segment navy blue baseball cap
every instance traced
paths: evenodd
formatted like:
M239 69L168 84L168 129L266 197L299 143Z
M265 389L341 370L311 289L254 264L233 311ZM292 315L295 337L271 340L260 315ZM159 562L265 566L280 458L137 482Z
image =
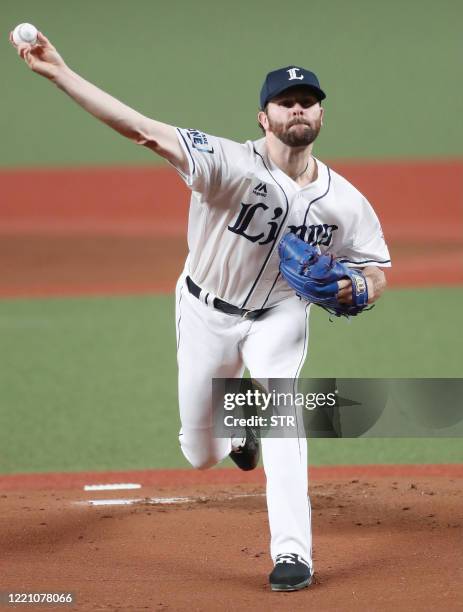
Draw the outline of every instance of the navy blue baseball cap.
M275 70L267 74L260 93L260 103L261 109L264 109L267 103L276 96L287 89L297 86L306 86L311 88L320 101L326 98L326 95L320 86L317 76L312 72L301 67L292 66L288 66L283 68Z

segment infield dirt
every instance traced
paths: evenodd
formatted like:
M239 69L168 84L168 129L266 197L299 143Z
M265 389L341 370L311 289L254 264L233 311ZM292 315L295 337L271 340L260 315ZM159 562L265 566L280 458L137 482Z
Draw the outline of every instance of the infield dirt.
M208 474L164 472L157 478L157 472L134 473L130 482L142 482L138 491L84 492L75 476L50 479L50 488L43 488L47 476L21 478L4 476L1 523L3 563L1 589L19 592L71 592L76 596L72 610L227 610L232 609L349 611L460 610L463 597L463 495L461 487L462 466L406 468L322 468L312 470L311 497L313 514L315 581L309 589L295 593L271 593L266 578L271 568L262 470L244 476L236 470L214 470ZM92 506L90 500L122 498L141 500L130 505ZM181 503L159 503L161 498L184 497ZM80 481L90 480L90 473Z
M0 171L0 237L3 255L0 262L0 297L19 297L103 295L172 292L187 253L186 235L189 192L171 168L154 167L6 170ZM370 199L381 221L394 265L387 274L389 286L455 285L463 283L462 203L463 198L462 163L458 159L429 161L349 162L335 163L333 168L350 180Z

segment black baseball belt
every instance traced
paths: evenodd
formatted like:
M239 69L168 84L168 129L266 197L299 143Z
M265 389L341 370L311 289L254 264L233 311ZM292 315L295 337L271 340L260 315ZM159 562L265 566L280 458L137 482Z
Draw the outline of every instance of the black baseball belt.
M226 314L235 315L252 320L256 319L271 309L267 308L255 310L249 310L237 307L224 301L216 297L213 300L212 304L214 308ZM201 289L188 275L186 278L186 284L189 291L192 295L198 299L200 299ZM208 304L208 294L206 294L205 299L206 304Z

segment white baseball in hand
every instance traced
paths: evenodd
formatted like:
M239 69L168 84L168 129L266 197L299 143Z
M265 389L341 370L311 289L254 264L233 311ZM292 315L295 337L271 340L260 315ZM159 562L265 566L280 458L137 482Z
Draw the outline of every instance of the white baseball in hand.
M13 42L17 45L26 43L32 45L36 44L37 40L37 29L34 25L27 23L23 23L16 26L13 32Z

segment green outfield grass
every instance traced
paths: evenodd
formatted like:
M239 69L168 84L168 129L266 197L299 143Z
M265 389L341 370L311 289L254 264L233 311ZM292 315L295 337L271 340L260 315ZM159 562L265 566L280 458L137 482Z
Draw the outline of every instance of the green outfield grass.
M8 31L21 21L33 22L47 34L72 68L148 116L186 127L192 127L239 140L259 137L256 119L259 90L265 73L280 66L299 64L316 70L327 93L325 126L316 148L320 157L423 157L462 155L461 130L457 129L462 88L461 80L454 76L460 74L463 3L453 0L388 0L329 0L287 0L220 1L210 0L163 2L139 0L135 3L106 0L80 0L70 4L56 0L3 0L0 4L2 75L5 85L2 95L0 166L154 162L156 158L97 123L45 80L33 74L19 61L8 42Z
M179 424L176 401L176 372L173 300L170 296L21 300L0 301L0 334L2 338L0 369L1 406L0 415L0 472L88 470L185 467L186 463L179 450L176 437ZM463 288L438 289L389 291L374 310L351 322L337 320L331 323L323 311L313 307L309 358L302 375L319 377L462 377L461 352L455 318L463 298ZM353 440L315 440L311 442L311 464L370 463L461 462L463 458L460 439L408 440L357 439Z
M456 126L462 89L459 73L463 4L454 0L329 1L269 0L222 2L207 0L167 3L139 0L135 3L81 0L71 5L55 0L3 0L0 4L2 75L6 86L2 95L0 167L159 163L159 159L98 123L47 81L29 72L8 44L8 31L21 21L33 22L49 36L72 68L148 116L239 140L261 137L256 124L258 93L265 72L287 64L303 65L316 70L327 93L325 123L315 151L322 158L417 158L462 156L462 139ZM178 427L173 299L169 296L123 297L0 301L0 472L186 467L176 440ZM323 311L313 308L309 357L301 375L308 377L462 377L460 336L456 314L461 310L463 288L389 291L374 310L352 321L330 321ZM424 462L463 462L461 440L360 440L311 440L312 464Z

